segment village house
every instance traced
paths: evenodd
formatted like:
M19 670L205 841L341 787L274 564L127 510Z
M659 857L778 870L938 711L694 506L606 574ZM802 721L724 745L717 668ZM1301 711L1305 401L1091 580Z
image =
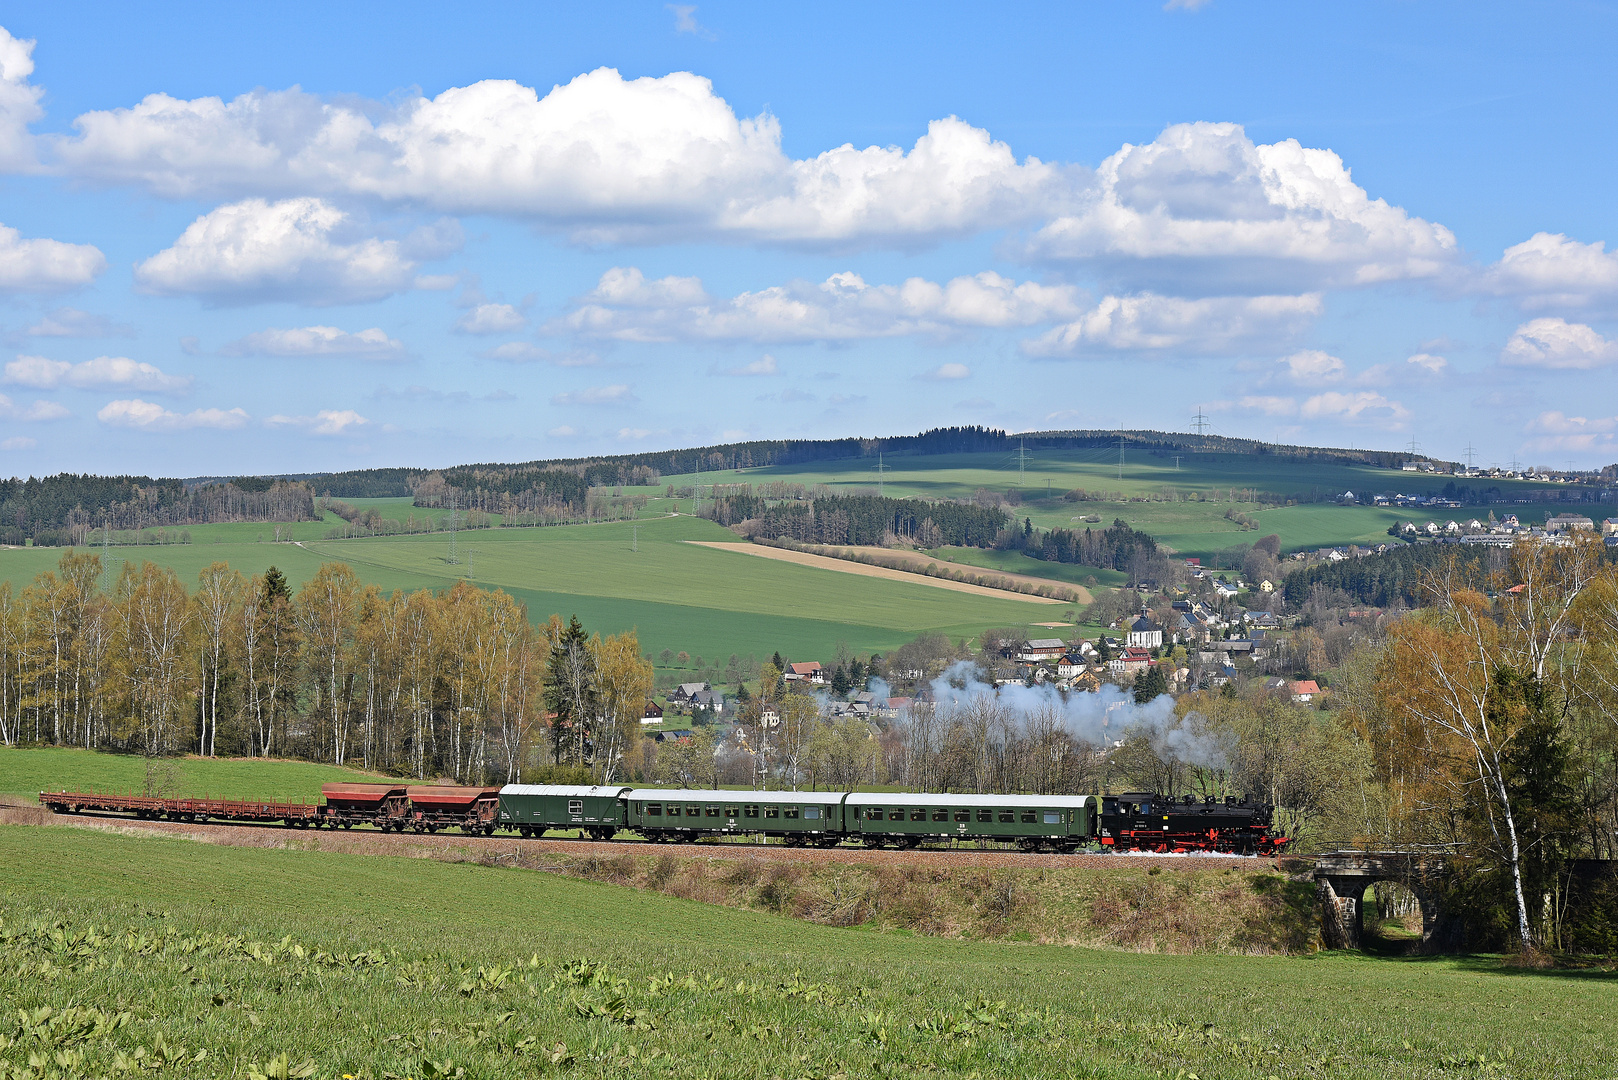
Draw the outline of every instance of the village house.
M656 725L663 723L664 709L654 701L648 700L645 705L641 721L642 725Z
M710 709L716 716L724 713L725 701L722 693L709 689L696 692L691 699L691 707L693 711L697 709Z
M1545 531L1550 534L1560 534L1578 531L1593 531L1595 527L1594 521L1587 516L1571 513L1561 513L1548 518L1545 525Z
M1033 639L1019 645L1014 658L1025 663L1036 663L1058 659L1067 652L1068 646L1060 639L1053 638L1049 639Z
M1143 648L1135 647L1126 647L1121 655L1113 658L1108 664L1108 671L1114 675L1137 674L1147 669L1152 663L1149 651Z
M1315 680L1301 680L1292 682L1290 686L1291 700L1295 703L1310 703L1321 694L1321 689Z
M823 669L819 662L789 663L784 676L785 681L803 681L815 685L823 685L826 681Z
M681 683L666 697L667 705L677 710L689 708L695 695L701 692L711 690L710 684L706 682Z

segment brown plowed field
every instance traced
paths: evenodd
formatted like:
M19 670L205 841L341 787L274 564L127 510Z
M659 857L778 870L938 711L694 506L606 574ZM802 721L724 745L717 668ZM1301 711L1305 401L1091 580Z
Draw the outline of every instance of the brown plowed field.
M502 857L548 852L569 856L672 855L677 857L738 860L759 859L804 862L928 867L1059 868L1115 869L1145 865L1188 870L1217 868L1274 869L1275 859L1231 856L1036 854L971 847L909 851L873 850L845 845L830 849L804 849L753 843L656 844L638 841L604 842L564 839L524 840L510 835L468 836L455 832L432 834L389 834L367 829L346 830L298 829L275 825L198 824L143 820L115 815L56 815L38 806L0 805L0 824L23 825L65 824L71 826L174 835L222 845L451 859L460 854L477 861L498 861Z
M959 592L1002 599L1016 599L1038 604L1057 605L1071 602L1062 600L935 577L806 552L741 542L684 541L690 544L854 575L908 582ZM993 575L1010 578L1014 576L990 571L979 571L986 576ZM963 568L967 572L977 572L979 568ZM1040 579L1039 584L1053 584ZM1077 590L1077 586L1065 586Z

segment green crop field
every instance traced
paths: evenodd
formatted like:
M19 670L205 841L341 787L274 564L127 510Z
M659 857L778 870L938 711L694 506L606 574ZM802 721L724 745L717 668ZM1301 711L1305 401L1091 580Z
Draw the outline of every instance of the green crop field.
M127 793L142 793L150 782L162 788L162 793L174 797L262 798L272 800L319 800L321 785L331 782L364 782L389 779L349 768L296 761L196 757L166 758L150 764L144 757L66 748L43 747L26 749L0 748L0 795L31 798L46 790L70 790Z
M1314 498L1352 491L1361 496L1383 493L1437 494L1452 477L1261 455L1174 454L1127 450L1120 479L1117 449L1030 450L1020 485L1016 454L886 455L882 491L891 497L970 498L978 489L1016 493L1023 502L1012 511L1042 527L1084 528L1083 515L1100 515L1102 527L1120 517L1184 554L1204 557L1271 532L1281 535L1284 550L1387 540L1386 528L1405 519L1424 523L1440 512L1315 503ZM877 488L876 463L868 458L702 473L701 484L788 482L851 491ZM1482 488L1497 486L1508 496L1546 486L1513 480L1461 479L1456 482ZM1247 490L1299 499L1303 505L1264 510L1241 496ZM1230 509L1258 518L1259 532L1246 531L1223 515ZM1108 496L1107 501L1066 502L1061 493L1076 488ZM696 477L664 477L665 484L689 485ZM1442 519L1480 511L1446 510ZM1159 500L1172 492L1182 501L1130 501ZM1186 494L1200 495L1203 501L1184 501Z
M983 597L910 582L875 579L700 547L685 540L736 540L731 532L701 519L665 516L629 523L461 531L455 539L461 562L449 564L449 538L443 533L331 541L309 540L292 543L213 543L112 549L115 556L171 566L189 584L206 565L221 560L249 575L277 565L295 587L312 577L323 561L351 564L362 580L387 590L448 587L464 575L483 586L503 588L527 606L531 619L577 614L589 630L609 633L637 629L643 649L655 655L665 648L706 656L767 656L776 649L791 655L830 658L840 642L857 652L888 651L926 631L971 638L988 626L1025 626L1063 618L1063 609L1018 598ZM26 548L0 551L0 578L19 587L58 561L61 549Z
M0 994L10 1006L0 1024L0 1058L14 1076L73 1078L150 1072L164 1077L457 1078L553 1076L712 1078L931 1076L1026 1077L1582 1077L1609 1076L1618 1049L1615 986L1607 973L1509 971L1491 958L1398 961L1335 954L1309 957L1169 956L837 929L543 873L414 859L214 845L55 826L0 826Z
M1099 585L1119 587L1127 584L1127 575L1121 571L1070 564L1055 563L1028 557L1019 552L957 547L945 547L931 550L930 554L939 560L966 566L972 566L1044 578L1082 586L1093 576Z

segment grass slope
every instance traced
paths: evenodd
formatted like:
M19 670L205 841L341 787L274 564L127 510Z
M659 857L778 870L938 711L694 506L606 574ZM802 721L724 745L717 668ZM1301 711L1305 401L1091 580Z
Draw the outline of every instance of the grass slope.
M1027 626L1051 619L1051 605L957 593L909 582L875 580L685 544L688 539L734 541L735 535L710 522L686 517L660 517L639 522L536 528L474 530L457 535L460 564L448 564L448 538L443 534L277 544L194 543L190 545L115 549L114 555L171 566L189 584L206 565L220 560L249 575L276 564L297 588L326 561L346 561L365 582L391 589L445 588L467 573L480 585L503 588L526 604L533 620L577 614L590 630L610 633L636 628L644 650L655 654L666 648L706 656L768 656L775 648L792 655L830 658L843 641L855 652L887 651L926 631L970 638L989 626ZM20 587L58 561L61 549L0 550L0 578Z
M330 782L365 782L383 777L348 768L295 761L231 758L188 757L158 760L150 777L171 796L284 799L318 801L322 784ZM142 757L68 748L0 748L0 794L32 798L47 790L80 790L123 793L144 792L148 779L148 760Z
M968 498L981 487L997 492L1018 491L1024 503L1013 511L1040 526L1084 528L1080 515L1100 514L1104 526L1118 516L1186 555L1205 556L1271 532L1279 533L1286 550L1385 540L1387 527L1402 520L1432 520L1432 513L1312 503L1257 512L1258 504L1238 500L1235 510L1259 517L1260 532L1246 532L1223 516L1232 506L1231 491L1253 490L1308 500L1316 494L1437 493L1450 478L1331 463L1299 461L1265 455L1201 454L1155 454L1127 449L1120 479L1116 449L1030 451L1020 487L1016 454L886 455L883 491L893 497ZM776 480L850 490L876 487L875 462L853 459L702 474L702 483L760 483ZM1059 496L1073 487L1122 496L1122 501L1068 503ZM1167 491L1200 493L1206 501L1160 503L1127 501L1160 495ZM1461 480L1477 487L1497 486L1508 494L1546 486L1518 481ZM676 485L692 483L693 476L663 478Z
M541 873L391 858L237 848L58 827L0 827L0 993L12 1008L0 1023L0 1059L27 1070L28 1055L65 1078L150 1070L175 1078L263 1073L320 1077L708 1077L997 1076L1431 1077L1493 1073L1528 1078L1609 1075L1616 1046L1611 978L1505 972L1489 960L1382 961L1354 958L1171 957L844 931Z

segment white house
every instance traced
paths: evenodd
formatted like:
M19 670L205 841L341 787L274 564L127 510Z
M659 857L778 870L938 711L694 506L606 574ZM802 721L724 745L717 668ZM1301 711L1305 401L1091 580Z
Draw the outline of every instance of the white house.
M1146 616L1140 616L1130 627L1127 637L1127 646L1148 649L1161 648L1163 644L1163 629Z

